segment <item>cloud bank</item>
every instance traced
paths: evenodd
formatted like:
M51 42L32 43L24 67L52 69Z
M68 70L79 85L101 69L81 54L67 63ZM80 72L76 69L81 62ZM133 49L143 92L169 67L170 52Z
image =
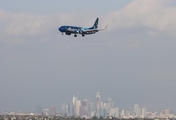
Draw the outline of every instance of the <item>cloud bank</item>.
M151 35L161 35L174 36L175 38L176 26L176 22L175 24L176 18L176 16L174 16L175 11L176 13L176 8L175 6L171 6L172 2L172 0L146 0L148 1L140 0L134 0L134 1L121 10L119 11L112 12L110 16L114 16L115 21L118 21L119 24L116 25L115 28L119 27L122 28L126 27L127 28L132 28L141 27L146 28L146 32L147 32Z
M142 32L134 29L140 28L146 33L153 36L160 36L160 35L176 37L175 33L176 31L176 16L174 16L176 10L176 6L171 6L173 1L171 0L146 0L148 1L140 0L135 0L129 4L122 9L118 11L114 11L106 15L99 15L95 13L92 15L92 13L86 13L82 12L78 13L67 13L47 15L43 15L22 13L13 14L0 9L0 22L1 26L0 31L1 41L7 41L8 39L12 40L17 37L29 38L30 37L40 37L44 35L48 34L56 30L61 25L65 24L76 25L76 24L85 26L92 25L92 20L93 22L97 15L101 17L101 26L105 26L108 23L113 19L113 21L110 26L110 30L124 29L125 30L130 28L133 31ZM89 21L86 16L93 16Z

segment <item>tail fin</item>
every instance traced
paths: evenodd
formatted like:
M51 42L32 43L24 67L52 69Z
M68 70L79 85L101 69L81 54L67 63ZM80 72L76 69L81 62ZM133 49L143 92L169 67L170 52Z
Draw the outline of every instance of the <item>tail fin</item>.
M99 18L97 18L92 28L93 29L97 29L98 27Z

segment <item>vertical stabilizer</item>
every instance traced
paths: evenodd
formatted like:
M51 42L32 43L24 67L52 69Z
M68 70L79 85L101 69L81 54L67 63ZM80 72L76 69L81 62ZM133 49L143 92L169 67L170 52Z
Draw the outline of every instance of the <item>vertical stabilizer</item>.
M97 18L93 26L93 27L90 28L92 29L97 29L98 27L99 18Z

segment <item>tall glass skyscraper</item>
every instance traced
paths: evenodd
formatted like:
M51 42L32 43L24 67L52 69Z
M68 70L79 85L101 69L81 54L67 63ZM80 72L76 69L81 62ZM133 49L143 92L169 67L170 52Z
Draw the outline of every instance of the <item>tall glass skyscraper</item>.
M100 116L101 104L101 97L99 92L97 92L96 99L96 111L98 118Z
M139 108L138 104L135 104L134 107L134 115L137 116L138 116L139 112Z

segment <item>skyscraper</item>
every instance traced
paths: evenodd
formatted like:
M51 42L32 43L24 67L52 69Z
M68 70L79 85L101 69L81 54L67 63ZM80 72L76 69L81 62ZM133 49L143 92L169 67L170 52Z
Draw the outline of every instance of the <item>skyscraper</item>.
M90 106L90 101L86 99L85 99L81 102L81 106L84 106L85 108L85 115L90 116L90 111L91 113Z
M35 112L37 114L41 114L42 112L42 105L36 105Z
M96 111L98 118L100 116L101 104L101 97L99 92L97 92L96 99Z
M141 108L138 108L138 116L141 116L142 112Z
M74 116L77 115L76 112L76 103L77 99L78 99L76 95L73 95L72 102L73 107L73 111L72 112Z
M64 114L68 116L69 114L69 105L66 105L66 114Z
M72 101L73 105L75 105L77 100L77 96L73 95L73 97Z
M138 104L135 104L134 107L134 116L138 116L139 107Z
M112 98L108 98L108 105L109 109L112 109L114 106L114 101L113 103Z
M74 111L73 108L74 110L73 104L71 101L69 104L69 116L73 116L74 115Z
M146 108L142 108L142 113L141 118L146 118Z
M115 109L115 117L118 118L119 118L119 110L117 106Z
M170 114L169 109L165 109L165 115L166 115Z
M94 112L94 106L92 102L90 102L90 113L93 112Z
M56 107L55 106L51 106L50 109L50 115L56 115Z
M121 118L124 118L125 116L125 110L122 110L121 114Z
M81 100L76 100L76 115L80 116L80 112Z
M66 114L66 104L62 104L61 112L64 117Z
M86 111L84 110L86 110L85 107L86 106L80 106L79 109L79 116L85 116L86 115Z

